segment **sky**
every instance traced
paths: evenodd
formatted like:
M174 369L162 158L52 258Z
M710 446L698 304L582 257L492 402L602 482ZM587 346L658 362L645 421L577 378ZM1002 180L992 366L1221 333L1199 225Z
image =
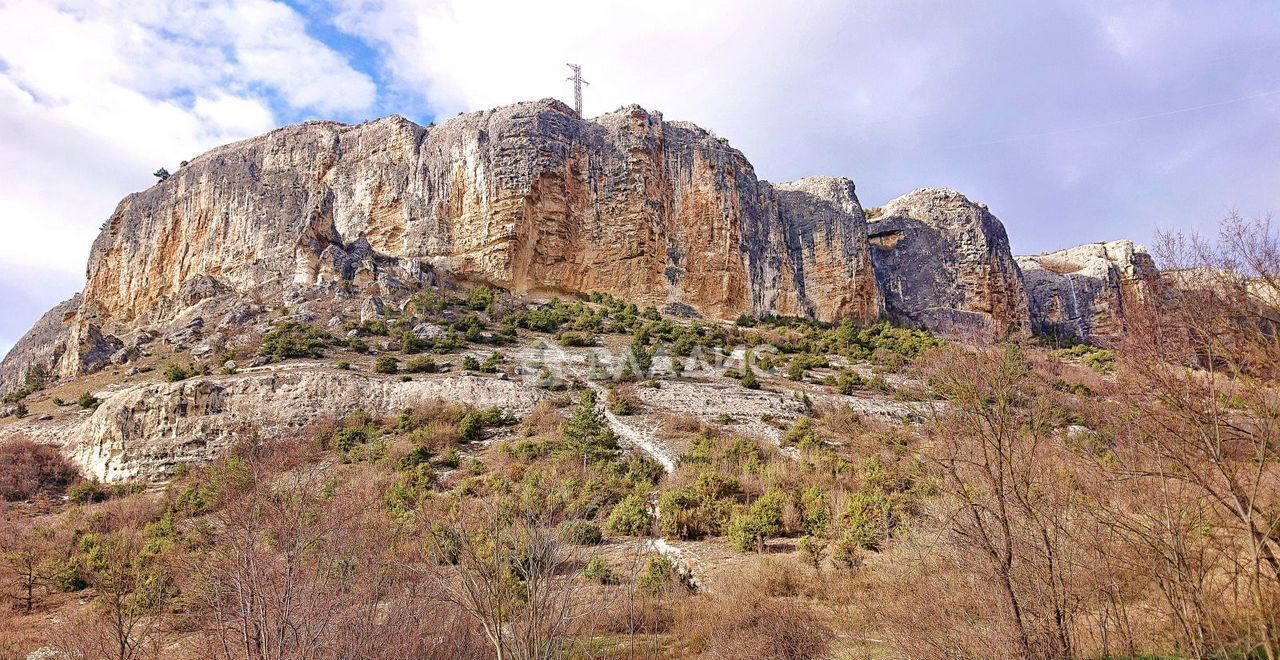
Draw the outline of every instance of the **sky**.
M631 103L709 128L746 154L763 180L784 181L820 173L852 178L864 205L871 208L919 187L950 187L986 204L1006 225L1015 253L1026 254L1121 237L1148 243L1159 229L1209 232L1229 210L1253 217L1280 210L1280 2L1021 1L643 0L0 0L0 350L4 354L44 311L82 288L89 245L122 196L153 184L152 174L215 146L295 122L318 118L357 122L397 113L423 124L516 101L548 97L573 101L566 61L584 66L584 114L592 117Z

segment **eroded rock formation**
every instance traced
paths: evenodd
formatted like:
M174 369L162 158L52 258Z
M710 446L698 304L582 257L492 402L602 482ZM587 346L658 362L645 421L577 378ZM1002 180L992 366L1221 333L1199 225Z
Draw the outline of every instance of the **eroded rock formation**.
M558 101L544 100L461 116L438 126L424 128L397 116L354 126L312 121L216 149L188 163L167 180L123 200L93 246L82 308L64 375L82 370L99 335L175 314L184 285L201 278L239 293L271 296L286 288L343 280L362 288L386 280L417 279L434 270L528 294L607 292L640 304L685 305L713 318L767 313L868 321L879 315L880 302L866 245L865 220L850 180L817 178L776 186L757 180L746 157L706 131L633 106L586 122Z
M944 189L919 189L892 201L876 211L868 226L873 260L887 313L898 322L924 326L944 334L990 338L1029 333L1031 327L1028 300L1020 269L1011 254L1007 235L1001 222L981 203L973 202L958 192Z
M1036 333L1097 343L1113 342L1127 330L1126 308L1142 302L1157 272L1154 262L1144 247L1127 240L1088 244L1045 254L1018 257L1030 298Z
M324 415L339 416L361 410L393 411L441 400L466 402L478 407L499 405L514 413L526 414L548 393L516 382L470 376L408 382L382 380L357 373L321 368L313 368L200 378L174 383L157 383L135 386L111 395L91 416L63 437L64 450L78 462L88 476L107 482L162 479L184 462L205 461L220 454L238 440L280 436L296 432Z
M632 106L586 121L558 101L544 99L461 116L428 128L395 116L355 126L311 121L215 149L184 165L166 180L122 200L92 247L84 295L52 310L0 365L0 391L15 390L27 368L38 363L64 379L135 358L152 335L206 337L210 348L235 338L234 326L318 287L339 287L365 299L361 312L381 313L381 297L410 284L460 279L539 296L603 292L679 315L729 319L742 314L799 315L826 321L870 322L883 314L946 334L993 338L1035 330L1105 337L1121 329L1118 291L1150 265L1115 261L1115 273L1098 266L1097 311L1072 310L1065 296L1092 266L1084 264L1080 276L1040 265L1051 254L1025 258L1036 271L1032 305L1000 222L982 205L950 190L921 189L888 203L869 224L849 179L818 176L780 185L759 181L746 157L704 129Z
M20 389L24 386L28 370L34 368L38 371L42 370L51 376L55 374L65 352L75 314L81 304L81 296L78 292L71 298L60 303L44 314L12 348L0 364L0 394Z

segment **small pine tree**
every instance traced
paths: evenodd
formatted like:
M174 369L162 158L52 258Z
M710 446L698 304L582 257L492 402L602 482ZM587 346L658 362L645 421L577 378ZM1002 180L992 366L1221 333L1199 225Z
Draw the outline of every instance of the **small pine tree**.
M618 452L617 437L607 423L603 415L596 407L597 400L594 392L586 391L582 396L563 432L566 450L575 454L580 454L590 460L600 460L612 457Z
M786 497L782 490L770 489L755 502L749 509L734 516L729 525L729 538L739 550L762 552L766 541L780 534L783 530L783 513Z
M638 337L630 346L629 351L631 359L634 363L636 373L641 376L647 376L652 368L652 362L653 356L642 338Z
M761 385L750 365L746 364L744 367L744 371L740 382L743 387L748 389L755 390L760 389Z
M633 494L628 496L616 505L609 515L606 524L609 531L616 534L639 536L649 535L653 522L652 516L643 497L637 494Z

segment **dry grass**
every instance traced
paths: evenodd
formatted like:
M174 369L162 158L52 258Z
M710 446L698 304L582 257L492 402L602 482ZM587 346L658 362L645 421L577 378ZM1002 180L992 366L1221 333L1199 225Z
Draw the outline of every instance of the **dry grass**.
M804 659L825 657L830 651L835 635L816 604L803 595L814 589L809 576L803 576L795 566L783 560L759 565L723 593L700 594L679 602L675 608L672 633L687 644L688 650L703 657L729 660L766 658L787 659Z
M658 413L657 418L661 427L660 433L666 438L672 438L687 434L697 433L702 427L703 423L698 416L688 413L679 414L675 413Z
M549 435L557 433L562 429L566 421L556 404L548 400L544 400L539 402L526 418L520 423L519 427L522 433L527 436L540 435Z

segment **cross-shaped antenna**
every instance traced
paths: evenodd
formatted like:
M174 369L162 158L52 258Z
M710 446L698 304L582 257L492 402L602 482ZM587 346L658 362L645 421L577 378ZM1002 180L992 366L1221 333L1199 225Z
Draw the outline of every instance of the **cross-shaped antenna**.
M581 118L582 114L582 86L590 84L582 78L581 71L581 66L577 64L567 64L573 72L573 76L566 79L574 83L574 89L575 111Z

